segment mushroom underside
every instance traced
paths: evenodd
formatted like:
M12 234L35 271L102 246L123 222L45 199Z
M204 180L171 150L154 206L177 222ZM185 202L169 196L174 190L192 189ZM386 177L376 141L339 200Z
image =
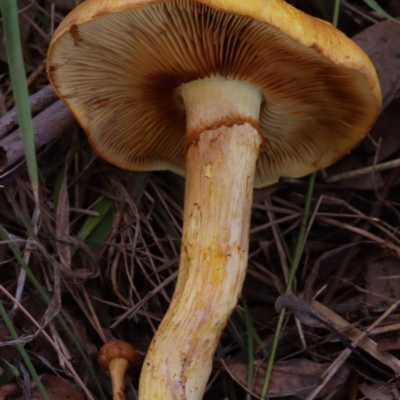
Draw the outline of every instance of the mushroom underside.
M66 102L84 128L95 151L108 161L123 168L135 170L169 169L185 175L185 155L183 150L186 130L186 111L180 94L182 84L212 76L248 82L260 88L263 98L259 119L260 131L267 145L258 159L255 176L255 187L261 187L275 182L282 177L298 177L331 164L363 138L374 120L376 106L365 77L356 70L336 65L314 49L303 46L271 26L244 16L225 13L195 1L181 0L156 3L102 16L80 25L74 25L59 40L59 45L52 50L49 74L59 94ZM99 82L113 82L107 86Z

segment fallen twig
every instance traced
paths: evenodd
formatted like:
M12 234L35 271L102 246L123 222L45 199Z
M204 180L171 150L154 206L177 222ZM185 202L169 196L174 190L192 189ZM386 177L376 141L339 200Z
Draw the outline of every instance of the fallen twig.
M48 85L36 93L29 97L29 101L32 115L49 106L51 104L56 101L57 97L51 85ZM4 115L0 117L0 139L2 139L18 125L17 114L16 108L13 108L8 112Z
M33 121L34 141L36 149L46 144L63 132L74 122L74 118L62 101L60 99L35 117ZM19 128L0 141L0 172L2 172L9 167L24 157L24 148Z
M338 174L330 176L326 180L327 183L331 183L351 178L362 175L364 175L393 168L400 166L400 159L393 160L374 165Z

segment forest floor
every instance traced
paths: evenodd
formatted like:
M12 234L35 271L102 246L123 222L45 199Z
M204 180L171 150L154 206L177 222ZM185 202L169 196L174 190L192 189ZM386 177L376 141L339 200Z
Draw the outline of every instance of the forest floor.
M141 366L151 340L169 305L177 276L182 228L184 180L171 172L129 172L114 167L94 154L82 130L60 104L50 87L45 70L45 62L52 31L78 1L70 0L19 1L19 17L27 79L38 134L37 161L39 172L40 210L36 209L23 152L22 142L15 136L16 124L11 122L14 103L4 41L0 45L0 221L3 231L0 246L0 298L20 339L14 341L4 321L0 319L0 399L42 399L20 354L18 344L23 345L51 400L110 398L111 388L109 374L98 367L97 358L102 343L112 338L122 339L134 345L140 357L126 380L127 399L136 399ZM354 150L328 169L317 172L306 227L302 223L310 178L286 179L271 187L254 190L248 268L242 297L222 336L204 399L255 399L262 393L269 353L274 340L279 314L274 307L278 297L284 294L295 252L301 250L291 297L279 297L287 310L277 349L276 360L267 396L276 398L309 399L400 399L398 380L400 373L400 315L397 305L400 298L400 24L381 16L362 1L342 0L338 27L359 44L374 62L382 86L383 104L381 113L370 133ZM291 4L316 17L332 20L335 0L293 0ZM400 2L393 0L377 2L393 17L400 17ZM321 387L319 394L311 394L329 371L335 373L332 379ZM348 173L366 167L370 169L350 177ZM249 363L253 365L253 378L248 382ZM302 227L305 231L304 240L298 245ZM324 321L312 319L314 313Z

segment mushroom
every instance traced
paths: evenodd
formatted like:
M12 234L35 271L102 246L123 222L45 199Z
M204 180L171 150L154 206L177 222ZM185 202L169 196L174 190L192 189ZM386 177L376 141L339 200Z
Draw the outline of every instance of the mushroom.
M178 280L170 306L151 344L144 362L139 387L139 399L144 400L169 399L201 399L212 367L212 359L221 333L240 295L247 264L249 227L253 188L273 184L283 177L299 177L330 165L363 139L377 117L381 103L380 87L372 63L359 47L330 24L302 13L282 0L87 0L68 15L56 30L49 49L47 71L54 88L82 126L97 154L119 167L132 170L171 170L186 177L181 255Z
M98 362L101 367L110 371L112 383L113 400L125 400L124 389L124 375L127 370L133 367L137 359L137 353L134 347L128 343L122 340L112 340L105 343L100 350Z

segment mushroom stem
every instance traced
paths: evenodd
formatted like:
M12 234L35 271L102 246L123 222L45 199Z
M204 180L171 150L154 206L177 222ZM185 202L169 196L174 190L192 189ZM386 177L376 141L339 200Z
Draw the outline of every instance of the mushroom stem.
M124 377L125 373L129 366L129 360L122 358L117 358L110 361L108 368L110 372L111 377L112 385L113 400L125 400L126 398L124 392Z
M233 117L227 106L221 120L226 121L228 117L233 122L229 126L223 125L203 131L196 137L189 133L190 143L186 158L186 184L183 233L178 281L170 307L151 344L143 366L139 389L140 400L177 399L196 400L202 398L211 369L213 356L221 333L240 296L247 265L249 225L251 211L254 171L262 140L256 128L257 122L247 113ZM260 100L258 93L246 91L242 95L246 104L254 100L254 114L259 114ZM194 98L194 102L184 97L188 117L192 108L196 108L195 103L201 104L206 96L211 100L220 96L208 95ZM220 104L207 104L212 114L217 106L221 109ZM230 97L224 104L231 102L236 108L236 102ZM237 121L245 119L252 122L235 123L235 117ZM196 125L192 120L187 122L188 126ZM196 118L203 118L196 113Z

